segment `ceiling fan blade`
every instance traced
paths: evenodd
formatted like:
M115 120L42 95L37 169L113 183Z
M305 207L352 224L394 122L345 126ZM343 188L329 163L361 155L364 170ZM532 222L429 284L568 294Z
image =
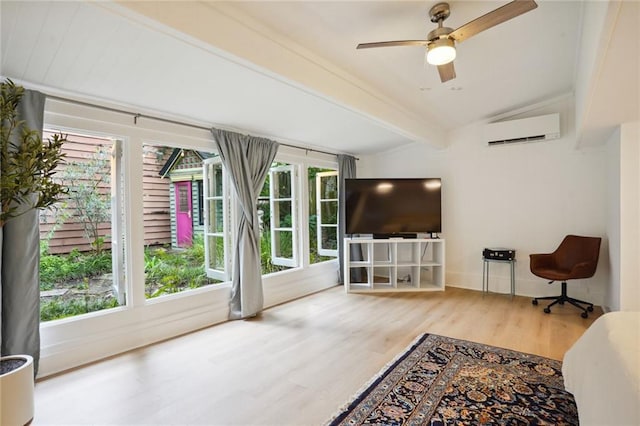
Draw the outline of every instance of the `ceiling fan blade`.
M454 79L456 76L455 70L454 68L453 61L446 64L437 66L440 77L442 83Z
M425 46L430 42L427 40L401 40L397 41L374 42L370 43L362 43L357 45L357 49L372 48L382 47L405 46Z
M449 34L449 37L459 42L463 41L483 31L520 15L536 8L538 4L533 0L515 0L465 24Z

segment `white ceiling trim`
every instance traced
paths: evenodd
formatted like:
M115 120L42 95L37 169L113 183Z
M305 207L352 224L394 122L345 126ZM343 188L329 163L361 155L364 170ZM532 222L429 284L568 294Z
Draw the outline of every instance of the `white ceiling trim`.
M303 91L352 112L356 113L380 126L412 140L428 143L437 147L444 147L446 143L445 132L442 127L402 107L367 84L289 40L260 25L257 21L225 5L216 3L189 2L189 8L178 2L125 2L96 4L124 17L205 50L211 53Z
M604 144L619 124L640 119L640 7L638 2L627 1L619 2L610 1L607 5L595 5L601 7L606 7L606 14L602 20L602 28L599 34L597 46L583 46L592 53L594 63L589 78L582 89L584 101L576 113L578 122L577 131L577 147L584 147Z

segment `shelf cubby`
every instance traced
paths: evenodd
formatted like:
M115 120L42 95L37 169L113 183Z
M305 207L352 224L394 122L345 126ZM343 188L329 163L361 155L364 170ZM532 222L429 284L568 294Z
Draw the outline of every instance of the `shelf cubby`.
M443 239L395 239L345 238L344 243L345 288L347 292L379 292L402 291L443 291L445 287L444 276L445 243Z

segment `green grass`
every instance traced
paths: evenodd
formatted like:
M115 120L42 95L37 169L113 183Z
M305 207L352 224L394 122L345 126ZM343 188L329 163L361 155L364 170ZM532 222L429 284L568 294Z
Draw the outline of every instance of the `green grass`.
M208 278L205 273L204 266L204 240L202 236L194 236L192 246L178 252L162 248L145 248L145 293L148 299L167 294L175 293L189 289L198 288L216 281Z
M42 302L40 308L40 315L41 321L47 321L69 317L106 309L113 308L118 306L118 301L112 297L87 297L83 300L79 299L70 299L66 300L56 297L52 299Z
M41 253L40 262L40 286L41 290L48 290L54 287L55 283L61 283L88 278L111 272L112 266L111 253L106 251L99 254L91 253L82 253L75 249L67 255L53 255L46 252Z

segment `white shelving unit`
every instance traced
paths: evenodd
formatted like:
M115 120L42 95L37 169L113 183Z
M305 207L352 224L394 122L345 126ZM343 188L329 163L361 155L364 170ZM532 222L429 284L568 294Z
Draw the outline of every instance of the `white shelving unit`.
M445 241L441 239L404 239L400 238L384 239L344 238L344 284L347 292L387 292L410 291L441 291L445 289L444 279L445 257Z

